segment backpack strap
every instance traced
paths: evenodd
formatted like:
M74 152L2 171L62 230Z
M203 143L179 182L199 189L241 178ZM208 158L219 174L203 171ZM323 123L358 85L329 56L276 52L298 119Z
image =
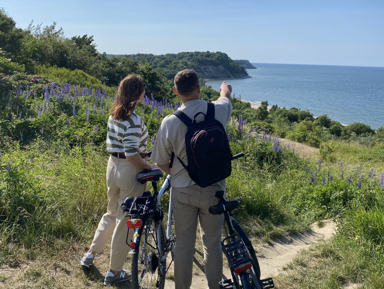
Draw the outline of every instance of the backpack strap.
M179 110L176 110L173 114L177 117L188 127L192 126L192 121L186 114ZM173 151L171 157L170 167L173 166L173 162L175 155L175 154ZM185 169L187 169L187 167L183 161L177 156L176 156L177 158L180 162L184 168Z
M206 118L209 119L214 119L215 117L215 108L213 103L208 103L208 106Z
M192 121L186 114L179 110L176 110L173 114L181 120L187 127L191 126L192 122Z

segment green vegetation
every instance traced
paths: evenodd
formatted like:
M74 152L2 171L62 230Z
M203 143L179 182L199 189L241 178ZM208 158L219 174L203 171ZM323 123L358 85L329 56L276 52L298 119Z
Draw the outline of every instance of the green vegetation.
M116 57L123 60L130 59L139 62L143 61L148 63L158 71L162 73L167 79L173 79L174 75L179 71L186 68L194 69L202 78L236 78L247 77L248 75L244 67L231 59L225 53L219 52L181 52L183 53L173 54L157 55L149 54L121 55ZM204 68L208 66L216 67L216 69L207 71ZM221 74L221 68L225 68L225 73Z
M0 69L0 284L8 288L53 288L72 287L59 276L70 275L74 288L101 287L98 277L84 278L77 266L80 257L93 235L96 224L105 210L105 170L107 158L105 147L106 124L109 110L113 101L115 86L127 73L140 73L146 81L150 97L137 107L138 113L144 116L151 138L155 136L162 118L173 111L177 105L171 82L148 62L109 57L97 53L93 44L93 37L85 36L66 39L56 26L32 28L26 31L16 28L12 19L0 10ZM338 223L338 233L332 241L304 254L286 269L289 274L275 278L277 288L340 288L349 283L358 283L364 288L384 288L384 262L383 232L384 224L384 128L374 131L364 124L352 124L345 127L324 115L315 119L309 112L268 106L266 101L256 110L237 99L233 99L233 116L228 128L233 153L244 152L246 157L233 162L233 175L228 178L228 197L240 199L241 209L236 214L251 236L267 241L289 234L306 231L311 223L331 218ZM315 157L300 157L282 144L277 135L319 147L320 160ZM210 100L218 98L218 93L203 85L202 98ZM2 268L27 268L11 278ZM78 56L82 61L73 61ZM75 267L68 268L67 263Z

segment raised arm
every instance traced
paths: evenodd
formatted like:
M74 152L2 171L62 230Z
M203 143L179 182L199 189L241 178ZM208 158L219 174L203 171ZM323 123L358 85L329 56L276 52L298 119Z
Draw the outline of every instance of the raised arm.
M231 99L232 88L230 84L226 83L226 81L224 81L221 86L220 89L220 97L225 97L229 99Z

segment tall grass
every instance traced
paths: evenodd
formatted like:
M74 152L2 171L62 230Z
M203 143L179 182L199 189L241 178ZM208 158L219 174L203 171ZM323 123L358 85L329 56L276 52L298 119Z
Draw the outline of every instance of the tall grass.
M307 230L312 222L326 218L336 219L341 233L332 245L323 247L313 254L321 254L315 263L304 256L293 279L279 280L284 288L339 288L348 281L364 283L366 279L373 284L383 284L384 264L383 252L384 200L383 152L381 143L374 144L330 142L322 146L321 160L315 161L301 158L280 143L279 139L267 133L248 126L245 120L240 117L232 120L228 126L228 130L233 153L244 152L246 157L233 161L233 173L227 180L227 198L240 200L240 208L235 212L249 234L267 240L286 234ZM1 98L0 165L0 265L5 264L16 266L25 258L34 260L37 256L48 256L64 250L73 243L88 243L95 227L106 206L105 170L108 156L105 151L105 127L108 109L112 102L112 97L105 97L95 89L83 89L71 86L42 89L36 97L17 86L18 91ZM138 113L143 115L148 126L152 139L163 117L178 106L148 98L138 108ZM305 280L306 271L315 272L317 267L326 277L313 273L321 282ZM311 265L314 269L306 267L300 267L303 262ZM374 265L361 258L370 258ZM334 266L325 266L331 261ZM149 150L153 144L149 141Z

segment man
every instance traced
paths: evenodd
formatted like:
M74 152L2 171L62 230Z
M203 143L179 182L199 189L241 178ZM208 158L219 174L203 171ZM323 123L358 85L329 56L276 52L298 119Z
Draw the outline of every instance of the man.
M222 274L223 263L221 245L221 234L223 223L223 215L211 215L208 210L210 206L216 205L218 201L215 195L216 191L225 189L225 179L204 189L193 182L177 157L178 157L186 164L188 163L186 153L185 136L187 128L178 117L172 114L164 118L158 132L152 152L151 158L165 172L172 175L171 190L177 243L175 249L175 289L190 288L192 281L193 258L195 246L197 225L199 222L204 251L205 272L210 289L218 289ZM193 70L187 69L177 73L174 80L174 92L180 96L182 104L179 109L192 119L200 112L207 114L207 102L200 99L200 88L198 76ZM225 128L230 119L232 108L230 100L232 90L231 86L224 81L220 89L220 98L214 102L215 108L215 118L221 122ZM174 152L175 157L171 169L168 165Z

